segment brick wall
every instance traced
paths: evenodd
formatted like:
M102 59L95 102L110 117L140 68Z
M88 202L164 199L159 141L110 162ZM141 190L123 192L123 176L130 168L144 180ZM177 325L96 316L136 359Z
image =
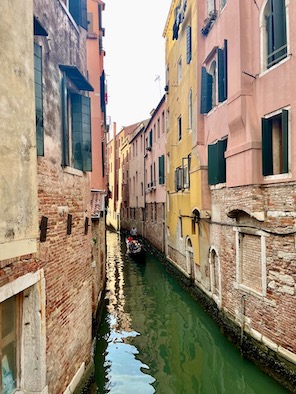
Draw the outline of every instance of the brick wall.
M39 244L39 251L38 256L44 265L46 286L47 358L47 377L49 392L56 393L62 392L70 382L82 363L90 361L92 312L92 281L91 252L91 232L84 234L84 219L88 215L90 223L90 188L88 175L78 176L62 172L59 166L55 166L45 156L39 163L39 214L48 217L48 227L46 241ZM68 214L72 214L72 227L71 234L67 236L67 220Z
M162 203L150 204L146 204L145 211L146 209L145 232L145 238L155 247L160 251L164 252L165 242L164 237L165 235L164 230L164 206Z
M296 354L296 330L294 309L295 303L296 262L295 241L295 234L283 235L294 231L296 184L281 184L259 187L255 186L212 190L212 221L216 223L211 225L211 246L215 247L219 255L221 268L220 272L222 285L222 306L235 320L242 321L242 308L245 307L244 318L246 326L257 331L279 345ZM237 283L236 254L236 232L233 227L248 228L242 238L241 272L241 283ZM227 213L236 210L245 211L232 218L228 217ZM254 219L251 215L256 216L258 212L264 213L264 221ZM266 246L262 255L261 237L263 237ZM266 287L262 289L262 280L266 282ZM254 234L247 233L252 230Z
M92 221L92 270L93 276L92 309L93 313L95 313L98 305L98 300L104 288L105 283L106 271L105 267L106 257L106 247L105 220L103 216L99 220Z

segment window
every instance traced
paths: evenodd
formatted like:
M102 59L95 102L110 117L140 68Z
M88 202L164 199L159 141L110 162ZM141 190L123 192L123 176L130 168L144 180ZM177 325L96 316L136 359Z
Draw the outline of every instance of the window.
M288 132L289 111L283 109L280 113L272 117L262 119L262 167L264 176L287 173L289 172L288 159L289 155Z
M191 30L191 26L187 26L186 31L186 61L188 65L191 61L192 57L192 45Z
M179 142L182 138L182 120L181 115L178 119L178 140Z
M160 137L160 118L158 118L157 123L157 135L159 139Z
M164 155L163 155L158 158L159 180L159 184L164 184L165 182L165 170Z
M220 0L220 10L222 10L225 6L227 2L227 0Z
M182 77L182 59L180 58L178 62L177 69L177 78L178 84L180 84Z
M251 220L246 215L245 218L239 218L240 226L234 227L236 242L236 280L235 287L245 290L248 289L249 291L259 295L266 296L267 285L266 270L267 252L266 241L269 235L263 231L257 230L258 224L255 219ZM243 226L245 222L247 226Z
M177 191L185 189L190 187L190 169L191 155L186 156L188 157L182 158L182 166L176 168L175 173L175 190Z
M184 190L186 187L187 189L190 188L190 173L189 175L190 167L191 155L187 155L189 156L185 158L182 158L183 176L183 186Z
M18 310L18 298L15 296L6 300L0 304L0 310L1 314L0 319L2 329L1 332L1 357L2 375L0 391L7 394L13 393L18 386L18 372L19 368L18 361L18 356L17 352L19 347L18 344L18 339L20 335L17 330L19 326L18 317L19 317Z
M167 109L166 116L166 127L167 133L170 129L170 109Z
M216 76L216 61L214 60L211 64L209 72L212 77L212 85L211 104L212 108L216 106L217 105L216 92L217 77Z
M149 147L152 148L153 142L153 133L152 128L149 133Z
M35 91L35 100L36 122L36 134L37 156L44 156L44 138L43 115L43 94L42 71L42 47L34 43L34 69Z
M103 71L100 77L100 99L101 111L103 112L104 116L104 123L106 126L106 113L107 95L107 88L105 76L105 72Z
M149 183L148 187L152 187L153 175L153 168L151 163L150 168L150 185Z
M163 110L162 114L162 118L161 122L162 128L162 134L164 134L165 130L165 113Z
M92 171L91 128L90 103L90 98L76 93L74 91L67 87L65 74L62 80L62 96L63 134L63 146L62 165L73 167L76 169L84 171Z
M169 92L169 76L170 78L169 71L169 67L167 64L166 71L166 77L165 75L166 80L166 84L165 89L164 87L166 93L168 94Z
M179 236L182 240L183 236L183 230L182 221L182 217L179 217L178 220L178 224Z
M177 167L175 171L175 190L178 191L183 189L183 168L181 167Z
M9 283L4 285L0 289L0 359L1 376L0 379L0 392L4 394L11 394L17 392L29 392L39 393L47 391L45 384L46 380L45 359L46 350L45 319L45 282L41 278L43 274L42 271L26 274L26 283L30 286L24 289L25 280L24 277L20 277ZM28 388L28 382L30 385L30 391Z
M188 128L191 129L192 129L192 87L189 92L188 103Z
M208 73L206 67L202 67L201 80L201 113L204 114L208 113L217 103L217 89L218 91L218 102L224 102L227 98L228 93L227 90L227 40L224 40L224 48L222 49L218 48L216 58L212 62ZM216 60L218 61L218 71L217 69L217 65Z
M266 45L267 69L279 62L287 56L287 38L286 17L285 0L269 0L265 7L264 14L266 26Z
M86 30L87 30L88 25L87 18L87 0L69 0L69 10L75 21L75 22Z
M207 7L208 15L213 15L211 14L215 13L216 9L216 0L207 0Z
M226 182L226 165L225 152L227 148L227 138L217 141L216 143L208 145L208 181L209 185L213 185Z

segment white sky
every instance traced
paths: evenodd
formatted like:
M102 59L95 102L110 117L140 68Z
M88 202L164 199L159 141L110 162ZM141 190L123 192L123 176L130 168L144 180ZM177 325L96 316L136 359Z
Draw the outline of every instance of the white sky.
M104 61L104 67L107 78L108 88L108 95L107 116L111 116L111 122L117 122L117 133L123 126L127 126L150 117L150 111L157 106L164 93L165 79L165 41L162 36L167 16L170 8L171 0L105 0L105 10L102 15L103 26L106 30L103 44L106 54ZM160 80L155 80L157 76L160 76Z

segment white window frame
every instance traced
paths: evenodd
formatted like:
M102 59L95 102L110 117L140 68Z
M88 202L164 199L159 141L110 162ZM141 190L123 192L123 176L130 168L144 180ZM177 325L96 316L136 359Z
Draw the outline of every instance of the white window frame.
M236 288L260 297L266 297L267 293L267 285L266 256L266 238L270 236L269 234L261 230L257 230L252 228L246 227L234 227L233 230L235 233L236 260L236 280L233 286ZM243 284L242 281L242 261L241 252L242 250L240 246L241 242L241 238L242 234L251 235L260 237L261 249L261 289L261 293L256 290Z
M34 273L29 273L7 284L0 287L0 303L13 296L23 293L21 323L20 329L21 337L19 341L20 367L19 385L15 393L21 394L27 392L33 392L37 394L41 394L47 392L46 377L46 326L45 311L46 301L44 271L40 270ZM30 341L26 340L30 337Z
M290 0L285 0L286 18L287 42L287 56L283 59L269 68L267 68L267 36L266 27L265 10L268 0L265 0L261 7L260 15L259 19L260 39L260 59L261 71L260 76L262 76L279 66L290 59L291 55L290 54L290 38L289 31L290 31L289 24L290 26L289 19L289 6Z

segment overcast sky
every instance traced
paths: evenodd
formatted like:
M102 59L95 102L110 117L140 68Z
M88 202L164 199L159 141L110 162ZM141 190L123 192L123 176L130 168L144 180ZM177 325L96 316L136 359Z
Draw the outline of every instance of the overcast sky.
M104 47L106 55L104 59L104 68L107 75L108 91L108 97L107 116L111 116L111 123L116 122L118 131L124 126L133 124L150 117L150 111L157 106L164 92L165 80L165 42L162 35L172 0L152 0L148 1L138 0L105 0L105 10L103 14L103 27L105 27Z

